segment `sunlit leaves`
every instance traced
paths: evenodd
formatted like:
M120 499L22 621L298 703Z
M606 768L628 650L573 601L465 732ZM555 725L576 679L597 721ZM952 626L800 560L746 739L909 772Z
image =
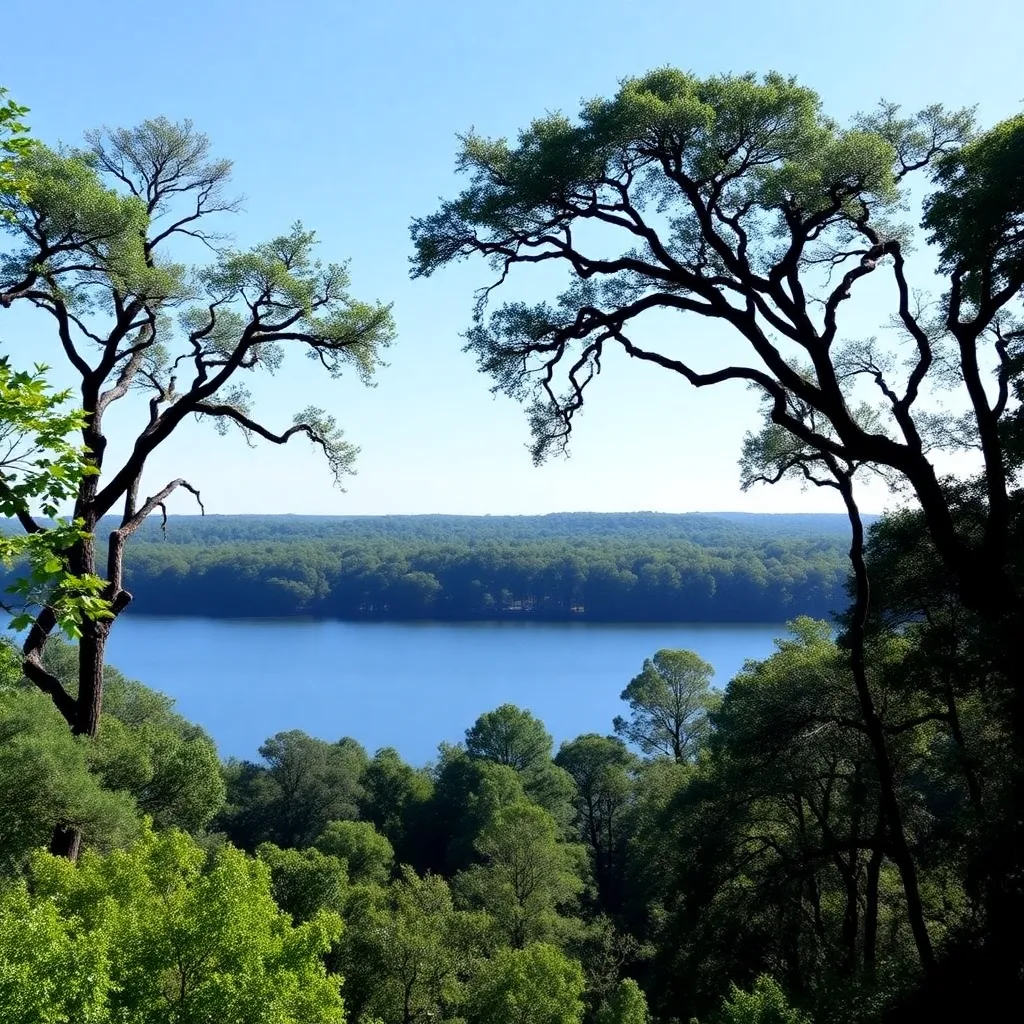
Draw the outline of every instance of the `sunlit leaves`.
M556 946L535 942L523 949L501 949L492 959L481 964L470 985L468 1000L469 1018L482 1024L577 1024L582 1019L584 1008L581 998L586 984L579 964L569 959Z
M663 649L644 662L643 670L629 683L620 698L628 702L631 713L629 718L617 716L614 725L617 733L636 745L646 754L671 757L678 762L694 760L710 731L709 714L717 705L717 697L709 688L714 669L692 651Z
M0 87L0 196L9 195L21 200L25 199L26 183L18 168L18 159L27 155L33 144L28 134L28 127L23 120L29 109L7 98L7 90ZM0 217L10 217L6 209L0 207Z
M45 378L46 366L37 366L31 371L15 371L6 358L0 358L0 517L17 518L40 513L53 521L47 528L25 534L0 532L0 560L8 567L24 561L29 570L8 589L26 605L45 592L58 615L59 624L70 636L77 636L82 617L101 618L106 612L106 603L101 596L103 584L97 577L70 574L65 553L82 538L81 524L56 518L62 504L74 498L82 478L94 473L86 452L68 439L84 422L82 413L68 407L69 392L53 392ZM15 629L24 628L32 619L26 614L16 614L13 624Z
M31 951L23 950L20 959L29 977L38 978L70 935L72 949L92 953L99 968L94 988L88 989L97 1024L120 1020L191 1021L217 1020L221 1024L340 1024L343 1018L337 978L326 974L321 957L342 932L339 918L325 912L296 927L271 899L269 870L227 845L210 856L182 833L171 831L155 835L149 831L129 850L102 857L86 853L79 866L41 854L33 864L31 896L15 895L0 911L47 922ZM73 999L81 999L82 977L71 985L50 990L52 1021L75 1020ZM18 1020L20 993L0 988L4 1020ZM18 936L17 926L5 915L0 934Z

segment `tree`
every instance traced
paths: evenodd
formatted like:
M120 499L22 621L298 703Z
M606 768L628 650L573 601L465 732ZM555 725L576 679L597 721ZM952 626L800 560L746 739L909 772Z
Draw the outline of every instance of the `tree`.
M466 749L471 757L485 760L513 769L519 777L528 797L555 817L559 824L567 826L571 819L575 788L573 782L560 767L553 765L551 760L553 741L542 722L525 709L507 703L480 716L471 728L466 730Z
M303 850L284 849L266 842L257 849L257 858L270 869L272 895L277 906L290 915L297 924L314 919L319 912L326 911L339 914L343 911L349 880L345 861L336 855L326 854L315 848Z
M484 863L469 868L456 877L456 889L468 904L488 912L495 920L512 946L520 950L532 941L557 941L566 924L561 912L572 907L582 889L580 847L558 841L558 831L554 819L540 807L523 802L502 806L480 834L475 845Z
M89 748L80 739L73 737L46 697L37 691L4 687L0 689L0 802L0 875L21 871L29 854L49 841L56 827L73 827L102 849L133 838L138 826L135 806L127 792L112 792L102 785L100 776L92 770Z
M470 729L466 729L466 748L470 756L489 760L512 768L521 773L526 773L541 768L551 757L553 741L543 724L528 711L507 703L492 711L481 715Z
M580 1024L584 1008L581 998L584 988L584 978L579 964L569 959L555 947L542 943L534 943L523 949L500 949L491 960L482 962L470 984L468 996L469 1019L485 1024Z
M597 1024L649 1024L650 1018L646 999L641 989L632 978L625 978L618 985L610 998L597 1014Z
M512 768L489 761L471 758L462 747L441 744L435 772L435 789L425 815L433 824L434 860L428 867L450 876L477 860L475 844L483 829L491 823L499 810L510 805L528 801L522 781Z
M388 888L362 887L349 902L346 933L340 957L352 985L347 989L350 1011L358 1018L376 1017L388 1024L414 1024L418 1021L453 1019L464 998L464 982L474 955L480 954L486 922L475 915L455 910L447 883L438 876L419 877L407 866Z
M357 742L347 737L334 744L311 736L299 730L292 730L270 737L258 750L266 764L243 762L228 763L228 805L223 814L223 826L230 838L245 848L254 849L260 842L269 841L283 847L305 847L313 843L330 822L357 817L357 801L361 794L359 779L367 763L366 753Z
M418 770L405 763L394 748L379 749L366 766L360 778L361 794L358 800L359 817L372 824L397 852L401 863L418 863L417 856L422 853L424 830L429 825L426 809L433 791L433 784L425 770Z
M77 867L60 858L39 854L33 866L30 889L22 884L0 901L4 916L0 933L0 1007L4 1020L177 1021L188 1024L214 1020L228 1024L265 1020L289 1024L341 1024L343 1017L338 978L327 975L321 958L342 930L339 917L322 912L297 928L272 902L268 867L225 845L209 856L184 834L171 829L158 835L148 830L132 848L102 857L88 850ZM31 1017L32 1004L45 1006L45 1017Z
M90 1024L107 1024L106 999L110 986L110 969L103 936L99 933L80 934L75 921L62 915L53 901L33 899L24 883L0 888L0 1009L11 1024L33 1024L37 1022L80 1021Z
M105 714L97 741L91 753L91 765L107 790L130 792L139 811L151 817L156 827L176 827L195 833L205 828L225 803L225 784L215 744L205 731L173 711L174 699L127 678L112 665L104 665ZM77 660L77 649L55 637L47 644L43 663L47 671L59 678L74 679ZM22 684L33 685L22 677Z
M1015 305L1024 282L1020 245L1022 201L1016 157L1024 140L1024 119L1016 118L977 135L970 113L932 106L909 118L889 103L843 127L825 116L816 93L780 75L698 77L668 68L624 81L614 98L586 103L577 121L555 113L534 122L514 144L470 134L463 139L458 168L469 177L468 188L432 215L413 221L414 276L425 276L458 259L479 254L494 264L499 276L477 304L468 344L500 390L530 401L535 459L566 442L607 350L614 348L679 375L695 387L742 381L770 397L772 420L819 453L888 470L918 498L930 537L965 602L996 628L1002 670L1011 682L1010 718L1020 767L1018 797L1024 796L1024 665L1019 624L1024 594L1009 560L1016 524L1006 441L1000 429L1009 412L1022 335ZM948 290L938 301L918 301L908 281L908 232L895 222L909 175L930 169L935 190L925 204L926 227ZM703 360L677 343L646 345L635 332L649 312L717 322L750 349L750 362L696 369ZM844 342L844 315L871 276L888 285L894 318L909 349L909 360L876 341ZM937 469L939 453L966 443L979 451L983 465L981 523L958 521L956 505ZM489 315L488 299L521 265L549 264L568 273L569 285L553 302L507 304ZM927 406L934 388L950 386L966 411L955 427ZM863 383L881 403L877 423L857 422L853 396ZM824 434L791 413L794 398L818 415Z
M809 1024L808 1018L790 1005L782 988L770 975L760 975L749 992L733 985L729 997L724 1001L718 1019L723 1024Z
M708 714L716 707L717 697L710 691L710 681L714 668L691 651L663 649L645 661L642 672L632 680L620 696L628 702L632 713L629 720L617 715L613 723L616 733L638 746L644 753L671 757L681 763L693 759L706 739L710 725Z
M870 582L865 554L865 529L854 493L854 478L860 466L855 462L839 459L831 452L812 447L794 433L768 420L760 433L746 435L742 465L744 488L758 481L773 483L793 474L816 486L834 488L840 495L847 511L851 532L850 559L851 563L853 603L848 616L846 639L850 652L850 667L864 729L870 741L879 780L882 811L892 848L892 856L900 871L906 895L910 920L922 965L926 971L933 971L935 965L933 948L924 916L914 860L909 845L897 794L895 772L883 721L870 687L866 659L866 633L870 607ZM812 408L790 399L791 413L794 419L822 435L828 434L828 427L819 428ZM873 419L866 410L859 418L863 421Z
M370 822L364 821L331 821L315 842L315 849L346 862L349 879L355 884L385 885L390 878L394 865L394 851L386 837L378 833Z
M98 596L103 584L94 574L73 575L68 568L66 550L84 538L81 522L55 521L50 531L32 529L34 506L51 518L92 471L84 448L68 442L69 435L84 428L85 418L80 410L67 409L71 391L53 392L45 378L47 366L37 363L32 372L16 372L6 357L0 357L0 440L7 448L0 460L0 515L19 521L28 531L26 535L0 533L0 564L9 569L14 564L27 559L29 574L7 589L30 606L43 591L51 600L57 626L75 637L83 617L105 617L108 605ZM7 90L0 88L0 220L9 223L13 218L6 204L26 200L30 181L23 164L36 150L23 119L28 109L6 99ZM18 630L31 623L31 616L22 610L11 623Z
M297 225L285 234L245 252L221 247L207 225L210 218L239 209L226 193L231 163L211 158L209 141L187 121L177 125L159 117L134 128L89 133L85 152L59 153L38 145L19 157L16 170L25 182L24 195L6 194L1 199L15 243L0 266L0 304L27 303L48 317L68 368L79 377L83 421L80 434L93 470L74 489L74 517L84 535L68 549L69 570L79 578L104 577L102 596L115 618L132 600L124 585L124 547L131 535L179 489L200 493L190 482L177 477L142 497L144 472L151 455L189 418L198 417L280 445L302 435L323 450L335 479L350 471L355 449L345 441L333 417L311 408L297 415L292 426L277 433L253 418L244 374L277 368L287 351L303 351L335 377L350 369L367 380L394 332L389 308L352 299L344 267L315 260L315 235ZM41 654L58 618L45 599L24 645L26 676L50 695L76 735L96 736L101 716L103 654L112 619L86 614L81 624L77 695L42 667ZM107 464L108 412L114 404L141 391L148 396L148 416L138 435L116 437L128 454L118 466ZM204 242L217 253L213 264L191 272L174 260L192 241ZM102 518L122 507L101 557L93 536ZM18 518L29 533L46 533L47 526L26 513ZM74 856L79 841L71 833L62 837L63 852Z
M577 825L581 839L587 845L602 906L607 911L618 911L623 892L627 833L626 828L626 814L633 796L636 758L618 738L587 734L562 744L556 758L556 763L568 772L575 782L577 790L576 807Z

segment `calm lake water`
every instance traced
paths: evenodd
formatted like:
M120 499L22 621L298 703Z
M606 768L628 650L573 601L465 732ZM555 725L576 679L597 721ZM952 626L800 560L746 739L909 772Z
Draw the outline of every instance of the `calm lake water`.
M354 623L293 620L216 620L125 615L112 631L107 659L128 676L175 697L180 713L208 729L224 756L253 757L264 738L294 728L330 740L350 735L372 751L391 745L415 765L431 760L440 741L457 742L479 714L508 701L527 708L543 720L557 743L585 732L610 733L613 717L625 709L618 696L647 658L660 648L689 648L716 667L716 683L723 686L748 659L767 656L785 627L775 624L677 624L637 625L518 623Z

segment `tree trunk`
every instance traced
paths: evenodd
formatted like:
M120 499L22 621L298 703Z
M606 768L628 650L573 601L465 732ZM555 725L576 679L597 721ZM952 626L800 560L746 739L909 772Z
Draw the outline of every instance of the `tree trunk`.
M850 849L847 862L843 864L841 854L837 859L844 882L846 901L841 931L843 950L842 975L852 976L856 973L857 961L857 942L859 923L859 876L862 808L866 794L862 776L862 767L859 761L856 765L852 791L852 810L850 830Z
M56 856L65 858L71 861L76 861L80 852L82 838L80 832L72 827L58 826L55 830L50 842L50 853Z
M103 671L106 643L110 628L109 621L87 621L82 624L82 635L79 642L79 657L78 690L75 702L75 716L71 726L74 734L95 740L99 730L103 696ZM82 837L78 830L69 826L57 826L50 843L50 853L76 861L81 849ZM76 574L95 574L95 553L94 540L90 537L78 545L72 557L72 565ZM95 530L95 522L87 522L87 529Z
M847 509L852 535L850 555L855 581L855 601L848 635L851 653L850 658L851 668L867 736L873 752L879 784L881 806L887 825L891 858L899 871L904 889L908 919L922 967L929 976L935 971L935 956L925 920L915 864L907 841L895 785L895 776L888 750L884 727L875 709L867 678L865 659L865 629L870 599L870 587L864 554L864 528L854 497L850 475L839 470L834 473Z
M863 957L865 971L870 975L874 974L877 961L877 932L879 912L879 890L880 874L883 858L885 827L884 816L880 809L875 832L875 841L871 856L867 865L866 880L864 924Z
M79 644L79 690L77 702L77 719L74 729L75 734L93 738L97 736L101 717L103 694L103 672L105 651L109 630L108 622L85 622Z

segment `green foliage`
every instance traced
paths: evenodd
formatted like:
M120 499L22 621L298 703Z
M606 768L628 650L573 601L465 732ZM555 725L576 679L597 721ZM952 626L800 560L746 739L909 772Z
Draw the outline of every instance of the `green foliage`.
M790 1005L782 989L770 975L760 975L750 991L744 991L733 985L729 996L725 1001L718 1019L721 1024L810 1024L809 1019Z
M574 783L551 759L553 741L543 724L528 711L507 703L494 710L481 715L470 729L466 730L466 750L470 756L510 768L516 772L528 797L546 810L561 824L568 824L575 793Z
M583 973L578 963L569 959L555 947L542 943L534 943L523 949L501 949L491 959L480 964L470 984L468 999L469 1018L482 1024L580 1024L584 1008L581 999L584 988Z
M650 1017L645 996L636 981L631 978L625 978L617 986L611 997L598 1013L596 1019L597 1024L649 1024Z
M37 512L56 518L60 505L73 498L82 479L94 473L85 450L67 439L84 425L82 412L67 408L71 391L52 392L45 378L46 367L38 364L32 372L13 370L7 358L0 358L0 439L5 451L0 463L0 516L27 519ZM68 570L67 553L84 536L81 523L57 519L49 529L24 534L0 533L0 563L8 568L25 561L29 572L15 580L7 590L29 607L45 595L57 614L59 626L70 636L79 636L82 618L101 618L107 615L107 604L101 596L103 582L93 575L74 575ZM14 615L10 627L23 630L33 619L28 611Z
M134 804L128 793L105 790L97 773L92 770L92 751L86 741L72 736L46 696L34 690L0 687L0 805L0 875L20 870L30 852L48 844L56 826L71 826L81 830L86 842L102 849L129 839L137 829Z
M484 910L494 918L509 943L520 950L534 941L559 941L564 938L567 922L561 913L572 908L583 887L580 848L560 841L555 820L540 807L524 802L517 802L501 807L480 833L474 845L484 862L469 868L456 877L455 885L462 899L469 905Z
M338 856L326 854L315 848L304 850L282 849L268 843L257 848L257 858L269 867L271 875L271 889L276 904L299 924L311 920L321 911L342 912L349 879L345 861Z
M600 897L606 910L617 910L623 894L627 833L627 816L635 791L636 758L619 739L588 734L562 744L555 761L572 778L576 788L575 804L576 824L580 840L587 846Z
M528 773L551 760L552 739L541 722L528 711L507 703L492 711L481 715L470 729L466 729L466 749L471 756L486 759L512 768L518 772Z
M709 729L709 715L717 705L718 698L709 688L714 668L691 651L664 649L645 661L642 672L632 680L621 695L621 699L629 703L631 718L616 717L614 723L615 731L649 755L668 756L679 762L694 760L706 740Z
M97 742L91 748L90 765L106 790L127 792L134 799L137 809L151 818L157 827L175 827L194 833L202 831L225 804L225 786L221 765L213 740L204 731L173 711L174 700L126 677L113 666L105 665L103 671L106 713ZM78 664L78 648L54 638L47 644L43 665L58 678L75 680ZM68 688L73 694L78 689L72 684Z
M420 877L405 867L398 878L385 889L366 887L354 891L348 905L346 933L341 946L341 959L347 980L348 1011L360 1019L371 1016L390 1024L452 1019L464 998L464 981L470 965L485 943L486 922L478 916L454 909L448 884L438 876Z
M232 761L226 767L228 803L218 822L233 841L250 850L266 840L283 847L307 846L314 842L330 822L358 817L357 802L361 794L359 779L367 763L366 753L358 743L347 738L331 743L311 737L297 729L271 736L259 749L265 764Z
M245 1024L258 1020L274 1024L339 1024L343 1019L337 979L326 974L321 957L342 932L339 918L323 913L297 928L272 903L268 868L227 846L208 856L183 833L170 830L159 835L147 831L131 850L100 856L86 852L78 866L41 854L33 865L31 889L15 888L3 896L0 935L0 1012L5 1020L87 1021L104 1024L120 1021ZM48 1016L31 1016L43 1004ZM22 942L31 928L32 943Z
M937 163L933 177L936 188L926 203L923 225L931 232L931 240L939 246L944 271L961 275L964 287L975 301L986 301L1001 289L1018 290L1024 285L1024 185L1021 180L1020 168L1024 159L1024 115L1018 115L996 125L964 146L944 155Z
M26 156L33 146L33 142L28 134L29 129L23 119L28 112L28 108L20 105L8 98L8 90L0 87L0 196L12 194L19 198L24 198L26 190L26 183L19 169L19 160Z
M5 1022L19 1024L112 1024L106 999L111 985L111 966L105 935L99 931L82 931L77 920L62 913L55 902L32 897L23 882L0 889L0 1006Z
M405 763L393 748L384 748L377 751L364 770L360 778L362 794L358 801L360 817L365 818L389 844L389 850L397 845L401 854L400 861L412 863L423 827L426 823L427 805L433 791L433 782L426 772L414 769ZM350 870L354 870L354 864L350 859Z
M391 876L394 864L394 851L388 839L379 833L370 822L364 821L331 821L315 842L316 849L345 863L348 875L354 885L385 885Z

